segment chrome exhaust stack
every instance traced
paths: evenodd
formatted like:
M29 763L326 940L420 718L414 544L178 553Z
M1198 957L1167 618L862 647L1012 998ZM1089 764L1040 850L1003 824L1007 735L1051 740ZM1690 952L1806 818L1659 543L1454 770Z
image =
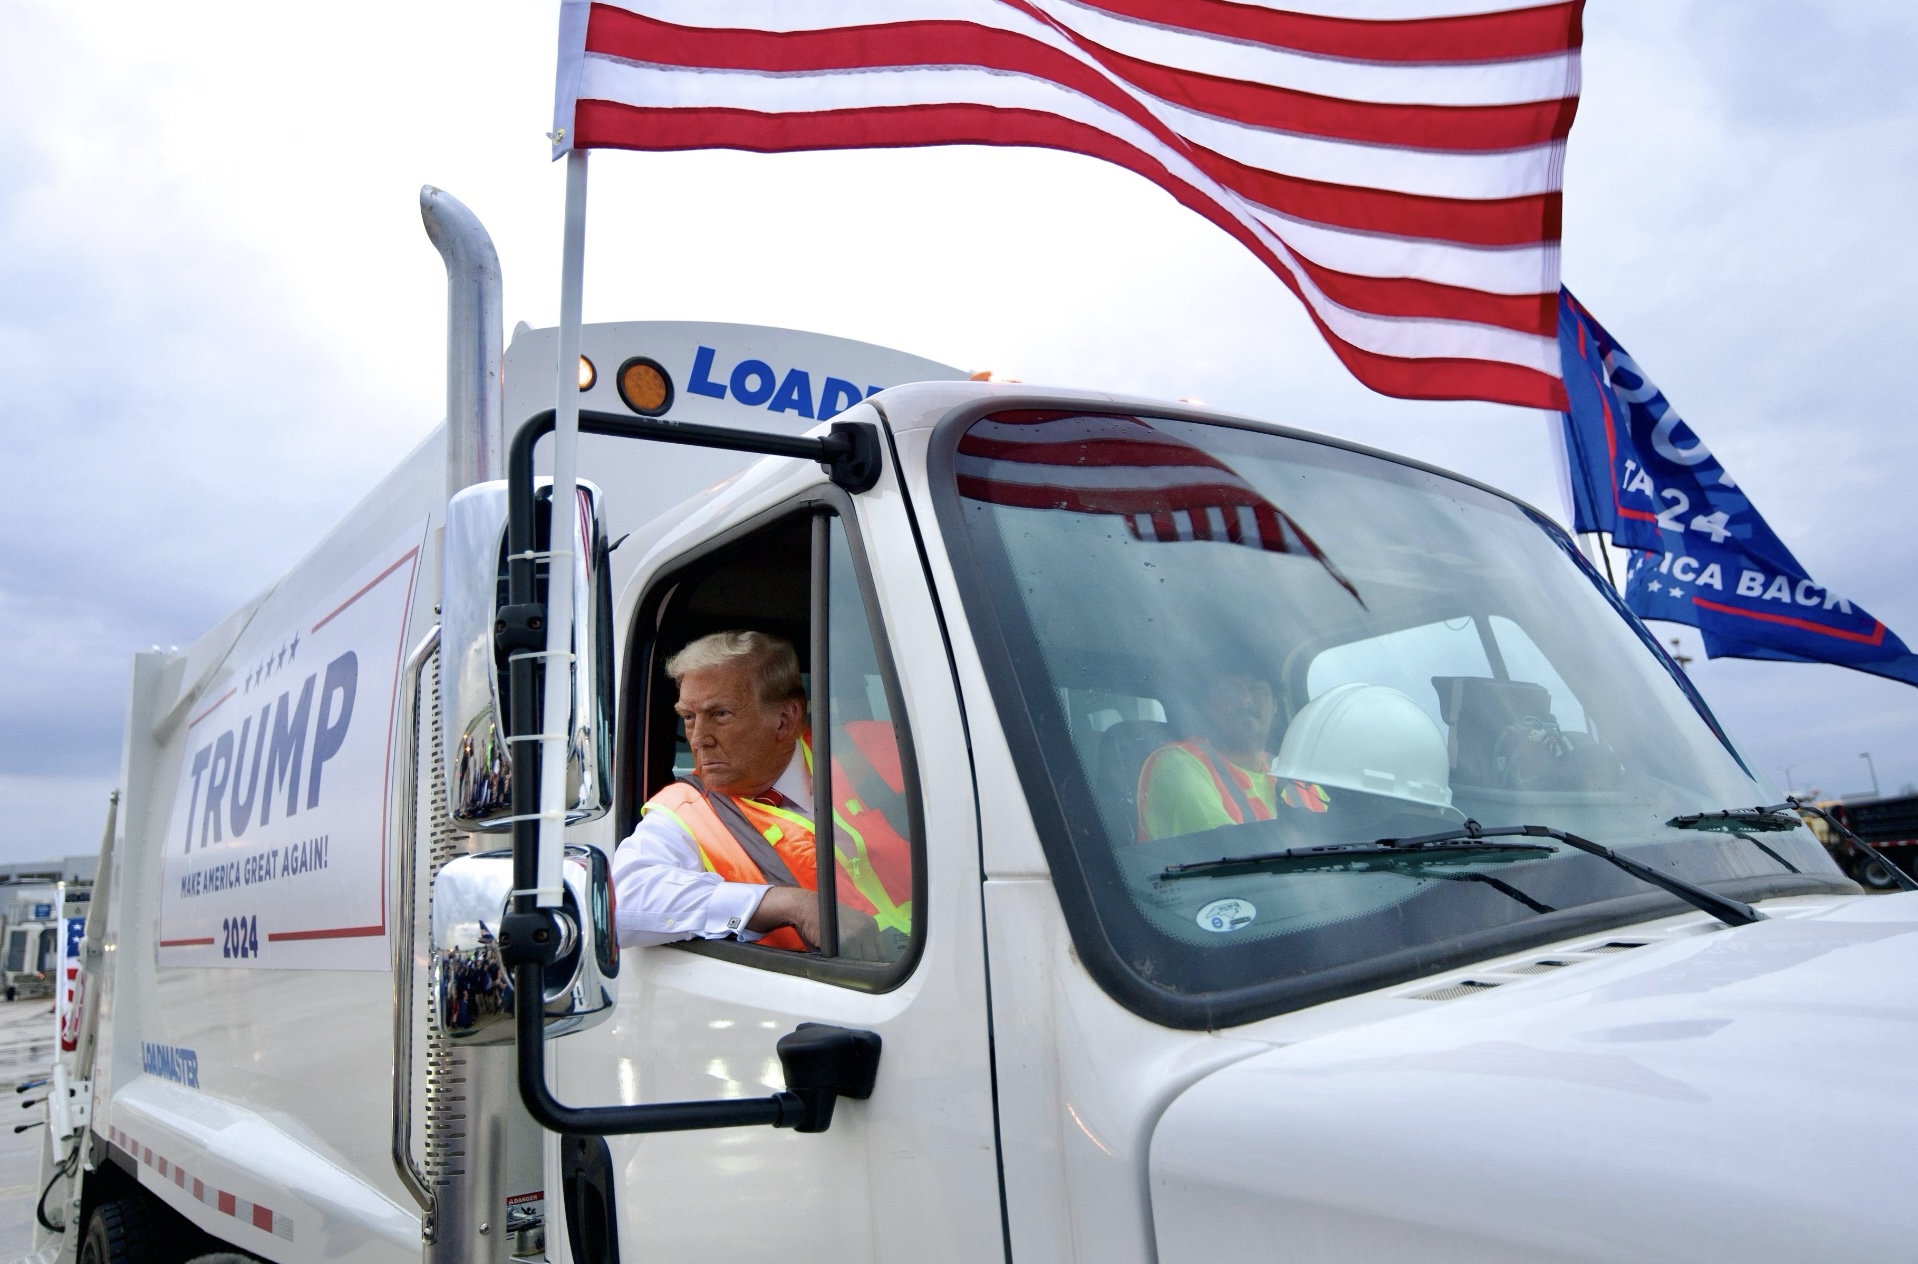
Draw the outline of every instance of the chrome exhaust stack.
M421 1208L425 1264L529 1264L546 1259L545 1133L528 1114L516 1086L517 1065L512 1044L456 1044L420 988L430 974L419 931L432 926L432 883L444 866L481 848L478 839L447 814L440 732L442 648L437 631L408 662L406 709L413 727L391 774L405 783L397 796L404 881L395 968L395 1109L393 1158L403 1184ZM448 500L466 488L506 477L501 381L503 340L501 267L491 237L472 211L451 195L430 185L421 188L420 205L425 230L444 260L448 282L447 316L446 487ZM423 1048L423 1103L413 1101L414 1050ZM414 893L423 885L429 895L422 902Z
M503 333L501 268L493 242L478 218L460 200L428 184L420 190L421 214L427 234L443 258L448 276L446 437L448 498L472 484L505 478L501 380Z

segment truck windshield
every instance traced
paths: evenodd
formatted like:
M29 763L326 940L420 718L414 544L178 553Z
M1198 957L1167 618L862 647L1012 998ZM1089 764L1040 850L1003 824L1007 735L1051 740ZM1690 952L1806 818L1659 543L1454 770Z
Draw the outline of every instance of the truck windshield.
M1471 848L1405 858L1331 854L1324 863L1205 866L1203 862L1304 847L1433 834L1464 825L1541 825L1575 833L1737 898L1851 888L1807 829L1752 838L1682 831L1665 823L1681 814L1772 802L1691 686L1554 528L1517 503L1443 475L1305 438L1169 418L1024 410L992 414L944 433L944 516L958 556L978 640L1080 955L1122 1002L1154 1020L1197 1028L1253 1018L1536 943L1677 911L1684 906L1603 860L1564 848Z

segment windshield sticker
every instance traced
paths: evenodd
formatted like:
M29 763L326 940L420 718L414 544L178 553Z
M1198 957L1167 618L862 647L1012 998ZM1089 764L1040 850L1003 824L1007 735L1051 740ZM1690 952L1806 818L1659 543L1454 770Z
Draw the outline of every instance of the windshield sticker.
M1196 920L1201 929L1217 933L1228 933L1252 924L1258 910L1247 900L1230 898L1213 901L1199 910Z

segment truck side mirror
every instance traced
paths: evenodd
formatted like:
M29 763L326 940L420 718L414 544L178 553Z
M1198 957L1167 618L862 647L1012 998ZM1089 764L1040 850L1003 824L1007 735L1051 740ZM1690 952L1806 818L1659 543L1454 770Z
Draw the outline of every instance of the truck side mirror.
M441 1030L457 1044L511 1044L515 1041L513 972L501 963L499 933L513 891L513 861L510 849L459 857L443 866L433 883L430 998ZM542 1003L549 1037L592 1027L611 1013L619 964L609 863L597 847L567 846L564 865L565 899L557 925L562 938L558 955L545 969Z
M506 481L467 486L448 502L442 551L439 719L449 815L464 831L509 831L514 750L507 740L510 664L496 637L501 608L507 604L506 537L508 498ZM598 818L611 806L613 684L610 564L597 487L581 481L573 531L556 546L571 553L557 562L573 584L574 640L572 705L565 725L569 740L566 812L570 823ZM538 548L552 550L550 484L537 490ZM547 591L546 562L541 561L537 601L544 606Z

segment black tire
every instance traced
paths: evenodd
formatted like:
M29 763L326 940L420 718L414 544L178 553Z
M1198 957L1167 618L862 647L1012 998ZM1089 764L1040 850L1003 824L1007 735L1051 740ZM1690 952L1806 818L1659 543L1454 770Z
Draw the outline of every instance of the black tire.
M1889 890L1896 886L1896 880L1887 870L1886 866L1889 862L1881 863L1875 860L1859 865L1859 879L1862 885L1874 890Z
M150 1264L164 1258L158 1220L151 1205L142 1198L132 1197L105 1202L93 1209L79 1253L79 1264Z
M17 999L17 991L15 987L11 986L5 987L5 1000L10 1003Z

